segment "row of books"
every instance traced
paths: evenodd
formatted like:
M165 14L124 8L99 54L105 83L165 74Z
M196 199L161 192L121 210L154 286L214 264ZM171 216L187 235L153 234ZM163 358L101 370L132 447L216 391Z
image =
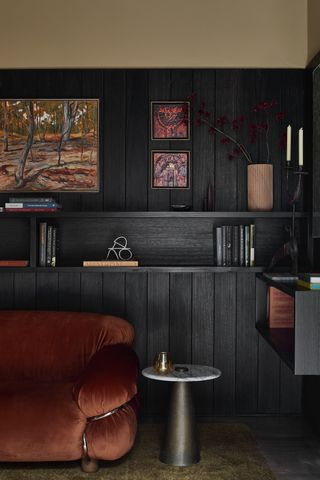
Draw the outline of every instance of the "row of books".
M224 225L216 228L216 266L243 266L247 267L255 265L255 224L249 225Z
M57 237L57 228L51 225L48 225L47 222L41 222L39 226L39 267L56 267Z
M9 197L9 202L5 203L5 211L8 212L54 212L58 211L61 207L52 197L36 197L32 198L24 197Z

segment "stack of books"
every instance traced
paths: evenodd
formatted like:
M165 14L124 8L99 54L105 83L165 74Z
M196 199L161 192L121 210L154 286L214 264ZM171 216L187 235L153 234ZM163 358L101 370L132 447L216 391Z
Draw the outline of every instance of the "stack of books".
M299 274L299 278L297 281L298 285L311 290L320 290L320 274L318 273L302 273L304 274Z
M224 225L216 228L216 266L243 266L247 267L255 265L255 225L251 224L252 225Z
M61 207L55 200L54 198L48 197L39 198L39 197L30 198L24 197L13 197L9 198L9 202L5 203L5 211L8 212L54 212L58 211Z
M12 267L16 268L17 267L26 267L29 265L29 261L27 260L0 260L0 267Z
M39 237L39 267L56 267L57 238L57 231L56 227L49 225L45 222L41 222L39 228L40 226Z

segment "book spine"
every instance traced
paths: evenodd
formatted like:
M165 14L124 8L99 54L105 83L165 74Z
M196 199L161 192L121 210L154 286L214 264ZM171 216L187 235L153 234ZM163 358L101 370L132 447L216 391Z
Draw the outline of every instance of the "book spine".
M216 264L217 266L221 266L223 265L222 258L222 227L217 227L216 230Z
M29 261L27 260L0 260L0 267L27 267L29 263Z
M239 227L238 225L234 225L232 228L232 265L235 266L239 266Z
M37 203L41 202L42 203L55 202L55 199L51 197L10 197L9 199L9 203L17 203L32 202Z
M42 222L41 224L40 222L40 230L39 249L39 263L40 267L45 267L46 265L46 250L47 230L47 224L46 222Z
M312 274L308 274L307 273L303 274L299 274L299 278L307 282L311 283L320 284L320 276L313 276Z
M249 262L251 267L255 266L255 226L256 225L252 224L250 226L250 260Z
M131 261L105 261L101 260L103 261L83 261L83 266L86 267L137 267L139 266L139 262L130 260Z
M47 266L51 266L52 254L52 231L53 227L51 225L47 227L47 245L46 260L46 264Z
M244 266L245 264L245 259L244 255L245 251L244 244L244 225L240 225L239 228L239 264L240 266Z
M222 230L222 266L227 266L227 237L226 226L222 226L221 228Z
M299 279L297 282L297 285L304 287L304 288L312 290L312 289L316 290L320 289L320 284L307 282L303 280Z
M5 208L5 211L8 212L56 212L59 210L56 208Z
M231 266L232 264L232 226L230 225L228 225L226 230L227 240L227 266Z
M249 225L245 225L244 231L245 229L244 240L244 252L245 266L248 267L250 263L250 230Z
M55 267L56 265L56 259L57 241L57 228L55 227L53 227L52 232L52 252L51 263L51 267Z
M60 205L55 202L29 202L17 203L13 203L9 202L11 203L5 203L5 208L9 209L16 208L58 208L59 206Z

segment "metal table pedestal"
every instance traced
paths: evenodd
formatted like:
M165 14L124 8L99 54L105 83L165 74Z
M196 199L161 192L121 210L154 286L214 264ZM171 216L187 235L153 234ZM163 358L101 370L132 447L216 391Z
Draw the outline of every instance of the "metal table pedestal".
M164 463L177 466L189 466L199 462L200 458L199 449L197 439L196 424L190 383L213 380L217 378L221 375L221 371L213 367L204 365L186 365L176 364L171 372L164 375L156 372L153 367L147 367L143 369L142 375L153 380L172 383L171 397L165 434L160 453L160 460Z
M200 461L200 456L197 438L195 415L192 396L191 387L188 382L175 382L172 386L168 417L166 428L160 455L160 460L164 463L179 466L189 466Z

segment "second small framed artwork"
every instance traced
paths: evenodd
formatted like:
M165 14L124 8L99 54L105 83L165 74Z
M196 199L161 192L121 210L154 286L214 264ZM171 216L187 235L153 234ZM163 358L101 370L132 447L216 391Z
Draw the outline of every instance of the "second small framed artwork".
M186 189L190 188L190 151L151 151L151 188L156 189Z
M151 104L151 140L158 140L171 139L182 140L190 140L190 102L182 101L153 101Z

